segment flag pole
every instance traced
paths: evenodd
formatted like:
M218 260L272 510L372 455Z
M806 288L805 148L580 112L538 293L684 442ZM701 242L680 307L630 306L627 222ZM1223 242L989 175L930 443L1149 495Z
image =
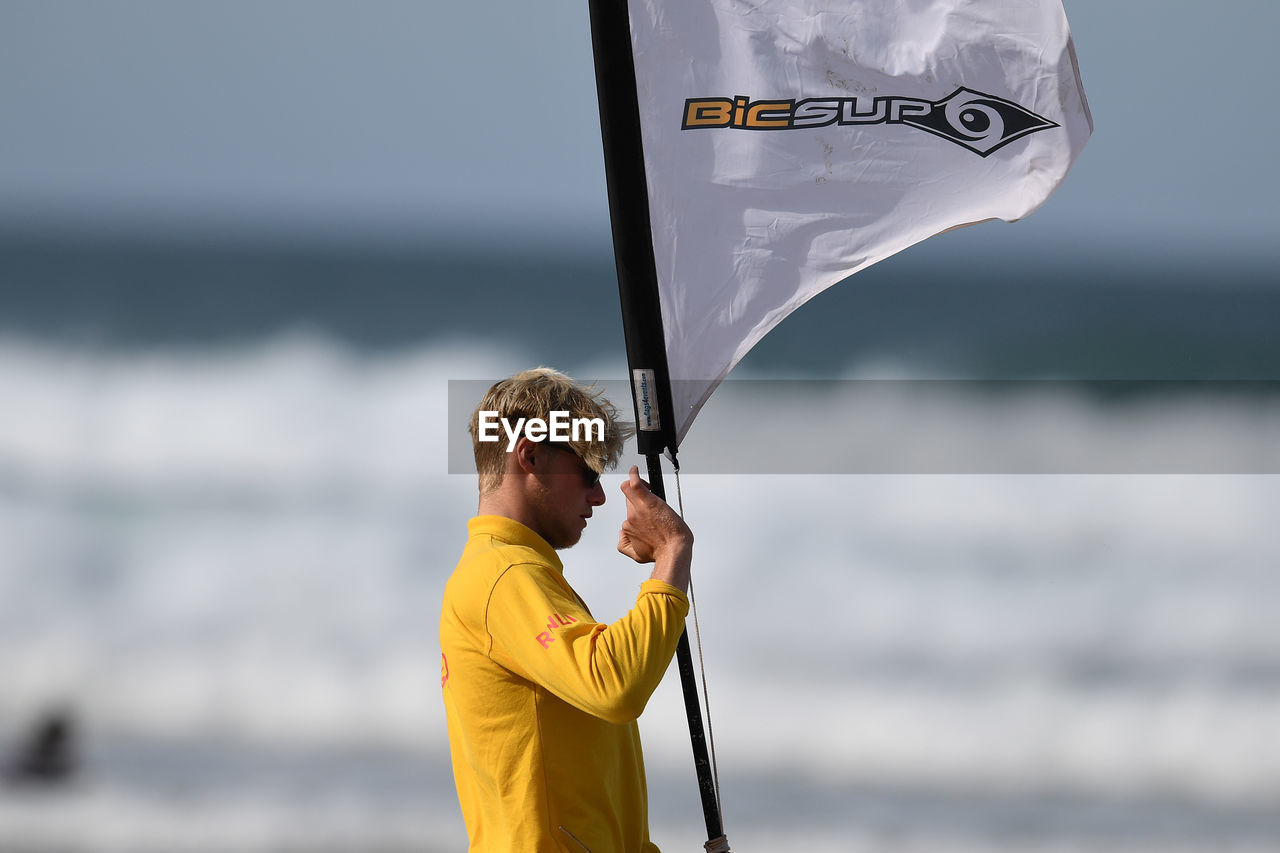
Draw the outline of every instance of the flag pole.
M730 852L724 834L714 775L703 724L696 677L688 633L686 628L682 633L677 648L676 657L683 695L700 796L708 839L707 850ZM660 459L658 454L646 456L651 490L660 497L665 498ZM723 846L711 847L716 842Z
M665 449L674 457L677 447L671 389L655 268L628 7L626 0L588 0L612 232L628 363L637 428L638 450L646 459L650 489L665 501L660 456ZM728 851L704 729L687 629L682 635L676 653L701 800L708 837L707 850Z

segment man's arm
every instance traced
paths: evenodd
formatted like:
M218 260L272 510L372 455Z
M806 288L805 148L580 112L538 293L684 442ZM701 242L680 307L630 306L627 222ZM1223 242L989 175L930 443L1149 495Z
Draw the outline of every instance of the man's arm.
M528 565L512 566L494 585L486 612L486 626L494 642L489 654L496 662L539 684L579 709L616 723L637 718L668 667L684 629L693 539L691 530L669 506L650 491L634 466L622 488L629 512L621 530L618 550L640 563L655 563L651 578L643 584L634 607L618 621L608 625L594 622L561 579L546 570Z
M516 564L506 571L493 588L486 611L486 624L493 642L488 654L496 663L543 687L583 711L618 724L637 718L668 667L683 629L689 603L683 592L662 581L645 580L633 609L610 625L595 622L563 583L546 567Z
M655 563L651 580L660 580L683 591L688 591L694 537L691 530L674 510L650 490L647 483L639 477L638 467L632 466L629 473L629 480L621 486L627 505L627 517L622 526L617 550L640 563Z

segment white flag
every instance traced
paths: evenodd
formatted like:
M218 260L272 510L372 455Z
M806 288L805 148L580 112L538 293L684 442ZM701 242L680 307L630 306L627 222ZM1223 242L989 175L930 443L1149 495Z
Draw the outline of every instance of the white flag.
M629 0L654 250L678 438L683 438L697 412L724 376L775 324L816 294L851 274L941 231L994 218L1016 220L1036 209L1060 183L1093 130L1061 0Z

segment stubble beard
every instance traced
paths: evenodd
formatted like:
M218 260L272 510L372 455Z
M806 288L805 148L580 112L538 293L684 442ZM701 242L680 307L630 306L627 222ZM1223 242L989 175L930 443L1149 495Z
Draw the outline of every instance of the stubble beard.
M538 510L541 517L542 534L545 540L556 550L564 550L572 547L580 541L586 526L579 527L577 522L584 520L578 514L569 519L559 510L549 490L540 493Z

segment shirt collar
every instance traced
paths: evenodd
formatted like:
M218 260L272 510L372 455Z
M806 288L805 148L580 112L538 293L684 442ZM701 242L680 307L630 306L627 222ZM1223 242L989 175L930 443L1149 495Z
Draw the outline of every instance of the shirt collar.
M536 551L554 568L563 575L563 565L555 549L533 530L515 520L495 515L482 515L470 519L468 523L468 535L473 538L477 536L488 535L513 545L528 547Z

